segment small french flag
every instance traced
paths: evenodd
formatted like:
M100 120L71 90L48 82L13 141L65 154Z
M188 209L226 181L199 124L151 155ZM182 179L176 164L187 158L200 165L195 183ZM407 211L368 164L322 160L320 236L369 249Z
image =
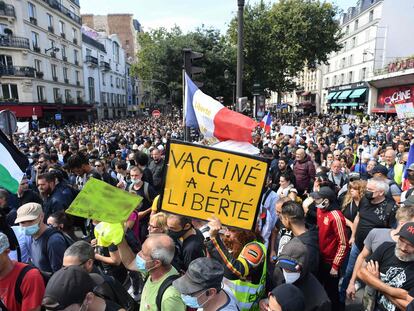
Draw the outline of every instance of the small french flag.
M414 144L413 144L411 145L410 146L409 153L407 162L405 166L402 183L402 190L405 191L409 189L410 188L410 184L408 180L408 172L407 170L412 163L414 163Z
M264 128L266 133L270 133L271 127L272 117L271 119L270 110L267 115L266 114L260 123L260 127Z

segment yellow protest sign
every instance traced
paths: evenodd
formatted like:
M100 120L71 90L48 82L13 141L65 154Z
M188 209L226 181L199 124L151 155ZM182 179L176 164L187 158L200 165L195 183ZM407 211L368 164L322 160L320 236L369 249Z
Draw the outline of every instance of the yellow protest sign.
M66 213L77 216L112 223L120 223L126 221L134 209L138 207L142 201L142 197L130 193L115 187L95 178L88 179L88 181L67 210Z
M205 220L214 215L225 225L249 230L253 229L257 215L262 189L264 185L268 168L268 164L264 159L216 149L204 146L175 141L171 141L168 147L166 176L161 208L164 211Z

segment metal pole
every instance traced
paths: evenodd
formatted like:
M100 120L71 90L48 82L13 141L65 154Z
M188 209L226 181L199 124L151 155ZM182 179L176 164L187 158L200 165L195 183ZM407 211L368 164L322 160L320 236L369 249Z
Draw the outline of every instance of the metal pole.
M238 36L237 63L237 79L236 84L237 82L236 97L237 99L241 97L242 97L242 88L243 66L243 20L244 4L244 0L238 0Z

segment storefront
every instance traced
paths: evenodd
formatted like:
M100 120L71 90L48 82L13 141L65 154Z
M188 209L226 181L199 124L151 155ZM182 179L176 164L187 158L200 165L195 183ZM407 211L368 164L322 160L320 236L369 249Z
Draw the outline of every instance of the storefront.
M350 114L364 113L367 109L368 95L369 93L368 84L364 82L359 82L361 83L356 83L334 87L328 89L328 94L326 98L328 111L333 112L338 112Z
M378 90L378 94L376 104L371 111L375 113L392 113L392 114L396 113L395 108L395 104L399 104L413 102L414 90L414 84L410 85L400 86L395 87L383 88Z

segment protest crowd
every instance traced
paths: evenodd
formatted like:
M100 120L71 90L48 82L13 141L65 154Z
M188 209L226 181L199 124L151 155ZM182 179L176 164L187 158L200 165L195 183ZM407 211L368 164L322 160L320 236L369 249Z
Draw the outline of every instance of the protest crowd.
M96 123L66 125L59 128L51 127L14 136L14 144L29 160L29 165L16 193L0 188L0 310L18 311L41 310L214 310L311 311L364 310L375 311L414 310L414 161L414 120L401 120L379 116L319 115L302 115L294 117L274 119L268 132L258 126L252 134L252 144L261 152L256 156L268 162L267 180L254 186L261 194L253 230L246 230L223 224L213 213L207 221L176 213L162 211L162 198L165 175L167 146L171 140L183 140L185 131L179 118L166 117L100 121ZM99 179L114 188L142 197L140 203L122 224L121 237L116 242L104 228L106 224L97 219L76 217L65 212L91 179ZM101 201L104 214L105 197L89 199ZM115 214L122 206L111 206ZM101 243L104 237L112 243Z

